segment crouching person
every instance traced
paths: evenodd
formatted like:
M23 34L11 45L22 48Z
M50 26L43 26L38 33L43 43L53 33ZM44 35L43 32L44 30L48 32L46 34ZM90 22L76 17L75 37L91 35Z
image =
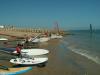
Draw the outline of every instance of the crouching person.
M22 46L19 44L18 43L16 47L17 55L19 58L22 58L22 56L21 52Z

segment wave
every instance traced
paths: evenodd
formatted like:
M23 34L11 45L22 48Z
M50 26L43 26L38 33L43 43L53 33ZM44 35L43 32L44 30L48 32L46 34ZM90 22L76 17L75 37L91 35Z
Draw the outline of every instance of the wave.
M63 44L68 46L67 47L67 48L75 53L79 54L86 57L87 58L93 61L98 64L100 64L100 58L95 54L87 50L76 48L75 49L74 45L69 46L71 45L67 44L69 43L62 40Z

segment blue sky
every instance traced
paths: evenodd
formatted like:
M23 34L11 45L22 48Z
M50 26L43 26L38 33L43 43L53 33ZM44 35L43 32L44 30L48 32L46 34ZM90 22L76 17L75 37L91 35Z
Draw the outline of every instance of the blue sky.
M100 28L100 0L0 0L0 24L10 24L18 26L22 26L38 28L38 27L45 28L52 28L56 26L54 26L55 22L58 22L59 26L59 27L63 28L67 30L74 29L88 29L90 23L91 24L93 25L93 28L98 29Z

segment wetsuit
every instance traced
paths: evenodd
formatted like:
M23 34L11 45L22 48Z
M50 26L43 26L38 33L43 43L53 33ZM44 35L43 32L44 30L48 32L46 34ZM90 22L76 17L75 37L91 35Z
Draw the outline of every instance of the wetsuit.
M21 48L20 47L16 47L16 50L18 54L18 57L21 57Z

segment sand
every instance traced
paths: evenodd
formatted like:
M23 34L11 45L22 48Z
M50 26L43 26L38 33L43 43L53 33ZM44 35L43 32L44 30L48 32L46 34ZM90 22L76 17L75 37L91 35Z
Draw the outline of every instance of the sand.
M12 40L10 39L18 37L20 38L29 37L33 36L32 37L37 35L39 33L31 32L23 31L25 32L21 31L16 30L18 31L14 30L10 30L0 29L0 35L6 35L6 38L8 35L8 39Z

